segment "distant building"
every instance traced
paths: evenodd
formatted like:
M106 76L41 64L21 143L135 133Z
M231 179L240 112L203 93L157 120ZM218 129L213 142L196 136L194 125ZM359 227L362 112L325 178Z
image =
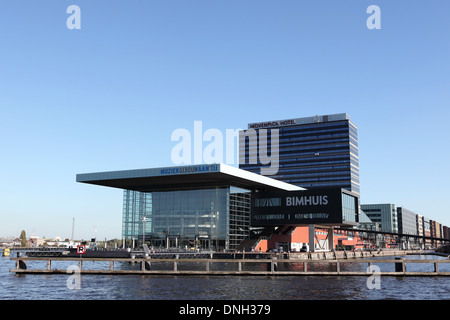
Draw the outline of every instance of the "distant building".
M7 247L18 246L21 244L21 240L19 238L15 237L0 237L0 247Z
M449 227L445 226L443 226L443 238L450 240L450 232Z
M361 208L364 212L369 218L373 222L380 223L380 230L392 233L398 233L398 226L397 207L393 204L362 204Z
M28 241L28 245L32 247L38 247L44 245L44 239L37 236L31 236Z
M417 234L420 236L424 236L423 223L423 216L418 214L416 217Z
M432 243L431 238L431 226L430 219L425 217L423 217L423 236L426 237L425 240L425 245L427 246L431 246Z
M433 238L433 243L435 246L439 246L441 244L441 240L440 239L442 238L441 225L440 223L434 220L430 220L431 230L431 234L434 239Z
M401 234L418 235L417 223L416 218L417 214L409 210L402 207L397 207L398 225L398 232Z

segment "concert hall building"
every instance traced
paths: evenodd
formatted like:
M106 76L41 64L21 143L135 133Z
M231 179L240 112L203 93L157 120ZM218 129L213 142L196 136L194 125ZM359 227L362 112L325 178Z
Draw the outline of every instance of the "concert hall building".
M340 188L308 190L299 186L223 164L209 164L119 171L79 174L75 177L77 182L123 189L123 210L122 235L124 240L136 240L140 243L144 241L156 247L174 247L183 248L198 247L215 250L235 250L244 240L248 240L253 227L289 225L312 225L310 224L349 226L355 225L358 221L359 198L357 194Z

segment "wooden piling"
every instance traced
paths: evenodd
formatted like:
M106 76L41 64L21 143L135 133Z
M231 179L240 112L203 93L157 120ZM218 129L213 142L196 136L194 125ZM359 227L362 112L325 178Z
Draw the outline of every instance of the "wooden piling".
M341 264L352 263L363 263L370 266L384 264L392 264L401 263L401 272L380 272L380 276L450 276L450 272L442 272L439 267L439 264L449 264L450 260L407 260L383 259L384 260L370 259L334 260L321 260L320 263L332 264L336 264L334 271L313 271L308 264L320 262L315 260L279 259L151 259L152 262L158 262L173 263L173 270L158 270L154 267L150 268L150 259L132 259L116 258L112 259L104 258L70 258L48 257L35 258L29 257L10 258L16 261L15 268L9 272L33 274L66 274L66 270L51 269L52 261L74 261L78 262L78 266L81 274L132 274L161 275L165 274L180 275L259 275L282 276L367 276L371 274L366 271L344 271ZM407 272L406 265L410 263L434 264L434 272ZM102 270L93 270L83 269L82 261L102 261L109 262L109 266ZM115 262L132 262L139 263L141 267L136 270L119 270L113 267ZM178 263L195 262L204 263L204 270L179 270ZM218 264L225 263L238 263L237 270L211 270L210 263ZM252 263L268 264L267 270L251 271L253 270L244 270L243 265ZM40 269L31 269L27 268L27 261L46 261L46 268ZM303 270L297 271L293 269L289 270L279 268L280 264L292 264L294 263L303 265Z

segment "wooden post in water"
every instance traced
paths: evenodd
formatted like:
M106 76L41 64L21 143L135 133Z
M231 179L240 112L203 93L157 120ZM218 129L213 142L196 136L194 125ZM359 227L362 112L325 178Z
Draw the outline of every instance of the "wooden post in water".
M405 273L406 269L405 260L404 258L396 257L395 260L401 260L401 262L396 262L395 265L395 271L397 272L401 272Z
M273 272L278 271L278 265L276 261L277 261L277 257L272 257L271 266L271 273L275 273Z
M16 260L16 269L21 269L26 270L27 268L27 261L25 260Z

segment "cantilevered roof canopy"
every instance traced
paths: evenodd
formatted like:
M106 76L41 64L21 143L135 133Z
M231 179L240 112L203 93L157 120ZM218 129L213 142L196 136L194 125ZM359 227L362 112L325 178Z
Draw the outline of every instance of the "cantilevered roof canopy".
M78 182L130 190L143 191L157 191L183 189L204 188L230 185L251 190L259 190L263 191L278 190L293 191L306 189L300 187L247 171L223 164L206 164L204 165L196 165L132 170L77 174L76 181Z

